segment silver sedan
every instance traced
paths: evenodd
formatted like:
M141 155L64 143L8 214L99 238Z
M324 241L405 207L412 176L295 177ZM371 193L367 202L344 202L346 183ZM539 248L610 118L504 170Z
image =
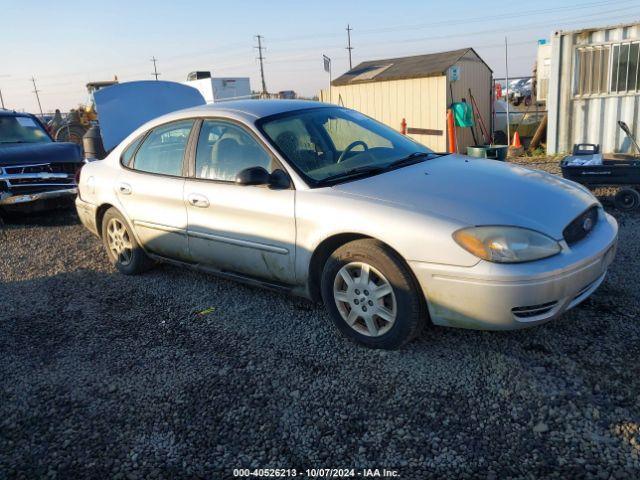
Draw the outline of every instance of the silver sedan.
M103 240L108 257L122 274L137 274L162 261L191 267L324 302L335 326L349 338L373 348L396 348L417 336L424 324L495 330L522 328L546 322L584 300L600 285L616 252L617 224L588 190L562 178L500 162L435 153L395 131L355 111L315 102L250 100L197 107L165 115L138 128L119 144L106 159L86 165L81 172L77 209L84 225Z

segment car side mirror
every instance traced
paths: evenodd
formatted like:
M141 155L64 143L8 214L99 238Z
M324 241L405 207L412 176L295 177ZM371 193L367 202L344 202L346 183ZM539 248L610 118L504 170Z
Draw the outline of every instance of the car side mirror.
M273 173L269 174L263 167L257 166L244 169L238 173L235 180L236 184L245 186L268 185L274 189L285 189L289 188L291 184L291 180L288 174L284 171L280 169L276 169Z
M258 185L265 185L270 184L271 177L265 168L257 166L251 167L241 170L237 175L235 180L236 184L245 186Z
M269 184L271 188L276 189L286 189L290 188L291 184L291 180L288 174L284 170L280 169L275 169L270 175L270 180Z

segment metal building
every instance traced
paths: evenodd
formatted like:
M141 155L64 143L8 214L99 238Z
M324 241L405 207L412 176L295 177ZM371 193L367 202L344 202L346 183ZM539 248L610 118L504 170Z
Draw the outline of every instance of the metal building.
M629 152L631 147L629 141L616 125L618 120L624 120L636 135L640 135L640 22L607 27L557 32L552 36L551 68L547 106L549 113L547 143L547 153L553 154L571 151L574 143L589 143L600 144L602 152Z
M475 99L485 125L489 130L491 121L492 71L471 47L459 50L423 55L363 62L331 82L331 91L325 90L320 92L320 100L358 110L400 131L404 118L408 135L436 151L447 151L446 112L451 103L465 100L470 104L469 89ZM456 128L458 141L458 151L466 153L466 146L475 144L469 128ZM476 126L476 135L480 137L480 129Z

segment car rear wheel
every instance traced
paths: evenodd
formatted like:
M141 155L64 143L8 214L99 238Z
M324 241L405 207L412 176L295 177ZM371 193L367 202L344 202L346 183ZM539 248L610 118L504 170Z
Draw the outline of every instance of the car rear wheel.
M424 324L425 315L424 301L416 286L413 277L404 262L394 251L377 241L368 239L354 241L344 245L334 252L324 266L321 283L323 300L335 325L347 338L372 348L393 349L400 347L417 336Z
M153 266L153 262L144 252L137 242L128 224L122 215L114 208L110 208L105 214L102 221L102 231L103 243L110 261L121 273L129 275L141 273L147 270Z
M617 192L614 198L614 202L616 207L621 210L626 211L632 211L640 206L640 192L632 188L623 188Z

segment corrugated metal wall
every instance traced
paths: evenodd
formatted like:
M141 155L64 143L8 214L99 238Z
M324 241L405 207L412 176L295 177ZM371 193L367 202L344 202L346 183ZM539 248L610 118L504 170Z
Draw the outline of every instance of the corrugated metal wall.
M607 93L581 97L575 95L576 71L576 48L589 45L599 45L640 39L640 23L636 25L574 32L561 32L552 36L552 60L548 102L549 118L547 149L549 154L569 152L575 143L599 143L603 152L631 152L632 148L626 136L617 126L617 120L624 120L636 135L640 138L640 92L630 93Z
M442 75L435 77L367 83L331 87L331 101L336 104L359 111L376 119L395 129L400 131L402 119L406 119L407 127L439 131L441 134L408 134L414 139L435 151L447 151L446 111L451 102L451 97L447 76ZM492 72L471 50L456 64L462 67L460 79L452 83L454 101L459 101L463 98L470 102L468 91L471 90L477 102L485 123L490 129L491 113L491 92ZM474 144L470 130L457 128L459 152L466 153L466 146ZM328 89L320 92L320 100L330 102Z

